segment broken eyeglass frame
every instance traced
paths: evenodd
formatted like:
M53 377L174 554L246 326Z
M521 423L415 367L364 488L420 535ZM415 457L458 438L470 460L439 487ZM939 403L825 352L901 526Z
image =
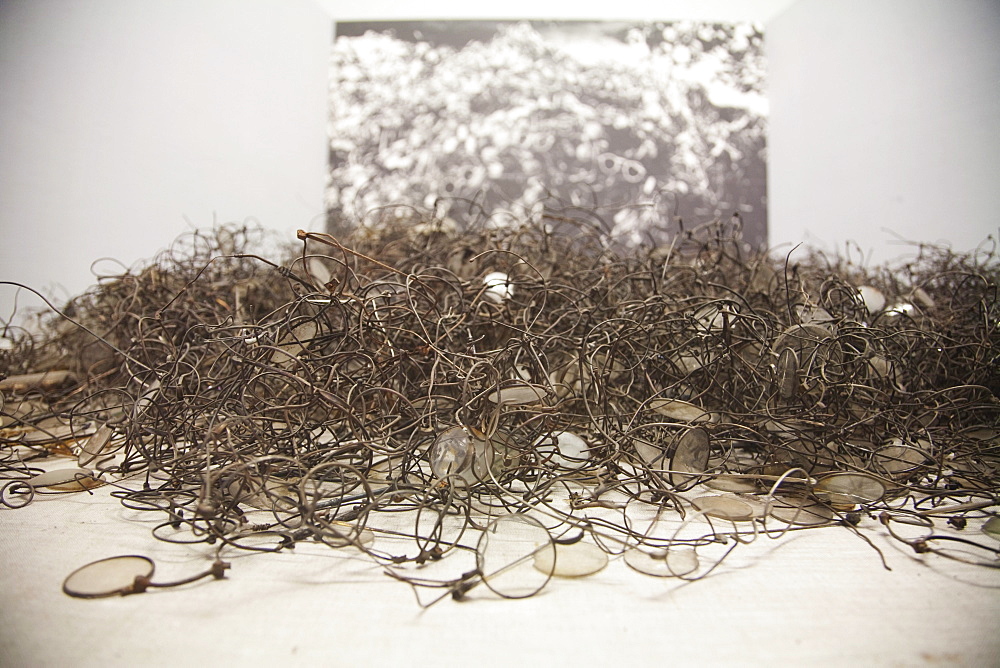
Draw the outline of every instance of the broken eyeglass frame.
M936 533L933 519L915 514L884 511L879 514L879 520L893 538L909 546L918 554L926 554L930 553L953 560L977 566L1000 568L1000 546L991 546L959 536Z
M155 563L148 557L136 555L122 555L94 561L77 569L65 579L62 589L67 595L78 598L100 598L118 595L122 596L142 593L151 588L170 588L192 583L210 576L215 579L224 579L226 570L231 566L226 562L217 560L205 571L189 577L169 582L155 582L151 579L155 569Z

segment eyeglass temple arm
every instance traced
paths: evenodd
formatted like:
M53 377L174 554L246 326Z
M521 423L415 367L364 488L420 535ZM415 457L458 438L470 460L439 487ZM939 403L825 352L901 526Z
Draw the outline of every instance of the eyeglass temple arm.
M132 585L122 592L122 595L136 594L145 592L149 588L168 588L188 584L202 579L211 575L215 579L223 579L227 570L231 567L229 563L217 559L208 570L190 577L175 581L166 583L153 583L148 576L138 575L134 580Z

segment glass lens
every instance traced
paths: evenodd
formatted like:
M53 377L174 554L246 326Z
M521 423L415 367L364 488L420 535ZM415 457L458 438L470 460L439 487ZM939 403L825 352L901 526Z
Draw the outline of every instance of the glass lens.
M675 420L682 422L703 422L712 421L713 417L710 412L694 404L680 400L665 398L657 398L649 402L649 407L656 412L669 418Z
M981 530L988 535L999 540L1000 540L1000 517L991 517L982 526Z
M830 474L820 479L813 489L814 493L823 497L831 503L841 505L866 504L873 503L881 499L885 493L884 483L873 477L862 473L844 472Z
M719 474L704 481L705 486L715 490L740 493L746 493L751 494L757 492L757 486L753 479L746 478L742 478L726 474Z
M39 474L25 481L33 487L52 487L69 483L86 478L90 477L91 472L85 469L75 467L58 469Z
M641 573L657 577L675 577L687 575L697 570L699 563L696 552L690 548L672 549L665 552L651 553L638 548L631 548L624 553L624 561L631 568Z
M372 531L352 523L337 521L324 523L322 532L316 532L316 537L328 546L336 548L350 546L370 546L374 541L374 535Z
M776 497L770 509L770 515L776 519L780 520L792 525L805 526L811 526L829 523L834 517L832 510L826 506L807 497L787 496L789 497Z
M480 538L477 548L477 565L487 587L504 598L525 598L533 595L543 588L553 575L552 570L545 571L535 567L536 559L551 563L554 570L556 557L550 534L538 521L526 516L513 514L497 518L490 523Z
M533 564L535 569L543 573L567 578L588 576L601 571L609 561L607 553L596 545L584 541L571 544L555 544L555 550L542 550L534 556Z
M670 463L671 473L671 481L674 485L681 486L698 477L695 475L686 475L676 472L681 471L701 474L707 469L710 455L710 438L708 432L702 427L688 429L680 438Z
M911 471L924 462L926 458L924 451L918 447L905 444L899 438L891 440L889 444L882 447L874 454L873 461L879 472L884 472L891 475Z
M704 496L693 499L692 504L708 516L720 519L729 520L734 522L751 520L754 516L754 510L752 506L734 497L720 496Z
M799 383L798 372L799 362L797 354L793 348L784 348L780 353L776 367L776 383L780 396L785 399L792 398L797 392Z
M584 466L588 463L589 455L589 449L585 440L573 433L565 431L556 431L547 436L542 436L536 441L535 452L543 460L562 467L574 469Z
M474 454L474 449L471 437L464 427L457 426L449 429L439 435L429 450L428 456L433 474L439 478L451 475L461 474L472 465Z
M70 596L85 598L95 598L129 593L136 577L151 577L154 570L154 563L146 557L133 555L123 555L93 562L78 569L67 577L63 585L63 591Z
M520 405L537 404L543 402L547 395L547 391L544 387L533 385L526 383L514 383L490 393L487 398L491 403L503 405Z
M111 449L112 438L114 434L114 429L107 424L102 424L83 444L78 455L78 463L81 468L91 464L107 451Z

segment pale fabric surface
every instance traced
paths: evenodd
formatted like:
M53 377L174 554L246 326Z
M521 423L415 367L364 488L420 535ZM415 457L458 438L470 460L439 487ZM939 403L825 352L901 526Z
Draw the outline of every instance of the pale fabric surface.
M421 613L408 586L389 579L351 548L335 550L305 544L285 553L231 558L229 578L134 596L91 600L75 600L61 593L61 581L73 570L90 561L119 554L145 554L157 560L156 580L176 579L205 568L211 559L203 547L165 545L148 535L153 523L139 520L102 489L92 494L41 498L25 509L0 511L2 566L0 666L234 665L249 666L321 665L338 666L649 665L1000 666L1000 569L976 568L929 556L923 565L909 549L892 546L873 523L868 533L883 550L892 571L884 570L876 552L845 529L810 531L740 547L710 578L690 584L638 575L617 559L599 574L580 580L555 580L536 598L506 602L477 587L463 604L448 599Z

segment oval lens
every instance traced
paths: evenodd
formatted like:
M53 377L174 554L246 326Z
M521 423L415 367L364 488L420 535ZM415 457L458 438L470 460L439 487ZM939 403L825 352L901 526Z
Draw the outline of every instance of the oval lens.
M536 451L542 458L562 467L574 469L582 467L588 463L589 455L589 449L586 442L575 434L565 431L558 431L553 433L548 437L540 437L536 444Z
M325 526L326 531L321 539L328 546L337 548L351 545L369 547L374 543L374 533L369 529L346 522L332 521Z
M874 314L880 311L885 307L886 299L883 293L879 290L871 286L864 285L857 289L858 295L869 314Z
M81 447L78 457L78 464L82 467L92 463L107 450L115 431L106 423L100 426L87 440Z
M704 486L720 491L743 493L753 493L757 491L757 486L754 480L749 478L742 478L727 474L719 474L704 481Z
M548 395L548 391L544 387L527 383L513 383L503 388L496 390L488 395L487 400L494 404L505 405L529 405L542 403Z
M543 550L535 555L533 563L535 569L545 574L568 578L588 576L601 571L609 561L607 553L594 544L585 542L578 542L570 545L556 544L554 550Z
M811 526L829 523L835 518L831 509L826 506L807 497L790 497L776 497L770 511L771 516L792 525L805 526Z
M799 385L798 369L799 365L798 355L794 349L790 348L784 348L780 353L776 367L776 383L779 394L783 399L788 399L794 397L797 392Z
M697 475L687 475L678 472L688 472L696 474L701 474L707 469L710 455L710 438L708 433L703 427L688 429L680 438L670 462L670 469L674 472L670 474L671 483L678 486L683 485L697 478Z
M487 587L498 595L507 598L527 598L540 591L552 577L556 559L555 549L550 534L540 522L528 516L512 514L497 518L491 521L481 536L477 548L477 566ZM536 560L552 563L553 570L540 570L535 566Z
M862 473L844 472L837 472L825 476L819 480L813 489L814 493L823 497L831 503L839 505L870 504L878 501L884 496L886 489L882 482L873 477Z
M52 487L65 486L71 483L77 483L74 489L86 489L87 481L92 480L92 472L88 470L76 467L52 470L37 475L25 481L30 486L35 488L42 487Z
M321 257L313 255L306 258L306 269L313 281L314 286L322 289L332 280L332 274L325 264Z
M134 555L124 555L104 559L87 564L70 574L63 583L63 591L68 595L81 598L96 598L130 593L136 577L152 577L155 566L150 558Z
M706 515L710 517L732 521L747 521L753 519L754 515L753 507L737 498L719 495L697 497L691 502L695 507Z
M678 577L687 575L697 570L699 563L696 552L692 549L687 548L667 550L666 552L650 553L638 548L631 548L624 553L624 560L627 565L638 572L655 577Z
M669 418L682 422L712 422L714 418L712 414L699 406L682 400L662 398L650 400L649 405L650 409Z
M879 469L890 475L905 473L913 470L925 462L927 458L925 453L919 446L907 444L897 438L892 440L877 451L873 457L873 461Z
M902 513L894 514L883 512L882 516L888 516L889 522L880 517L893 537L908 542L927 540L934 534L934 522L930 518Z

